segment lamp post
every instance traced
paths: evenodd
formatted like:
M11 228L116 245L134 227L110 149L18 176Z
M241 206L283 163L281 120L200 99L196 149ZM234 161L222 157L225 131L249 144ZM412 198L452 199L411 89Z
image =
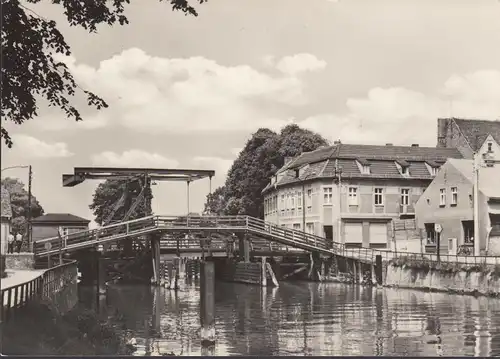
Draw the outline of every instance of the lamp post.
M29 172L28 185L28 202L27 225L27 229L26 227L27 237L28 247L31 248L32 230L31 232L32 208L32 166L30 165L20 165L16 166L12 166L6 167L1 169L1 173L2 173L7 170L11 169L22 168L28 168Z

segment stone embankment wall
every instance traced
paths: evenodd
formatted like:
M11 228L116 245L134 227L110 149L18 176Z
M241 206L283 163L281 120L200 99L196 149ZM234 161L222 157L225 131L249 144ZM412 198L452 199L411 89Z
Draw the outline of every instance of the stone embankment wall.
M386 269L384 275L384 285L390 287L394 287L435 291L464 294L483 295L487 296L500 297L500 268L490 266L460 267L460 265L425 265L414 263L405 264L391 263L387 263Z

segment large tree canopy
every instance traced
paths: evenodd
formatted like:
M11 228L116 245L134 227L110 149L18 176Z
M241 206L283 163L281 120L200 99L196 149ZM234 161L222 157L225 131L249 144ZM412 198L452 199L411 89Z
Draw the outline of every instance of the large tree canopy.
M32 4L44 2L63 7L68 22L73 26L80 26L90 32L96 32L98 25L103 24L113 25L117 23L121 25L128 24L124 9L131 0L102 0L80 1L40 0L2 0L2 27L1 31L2 47L2 72L0 85L2 95L1 114L2 120L9 121L19 125L37 116L39 99L44 98L50 106L59 107L68 117L78 121L83 120L79 111L70 101L78 89L87 97L88 105L100 109L108 106L105 101L88 90L80 88L64 63L52 56L56 54L70 55L71 51L55 21L46 19L28 7ZM178 10L197 17L197 13L187 0L159 0L171 5L174 10ZM2 127L0 136L8 146L12 147L12 141L6 128ZM202 4L207 0L191 0Z
M29 210L29 196L24 184L19 179L6 177L6 178L1 180L1 185L9 192L12 212L12 217L11 226L14 233L26 234L27 228L27 222ZM31 202L31 217L35 218L44 214L44 210L34 195L32 195Z
M127 188L127 180L107 180L99 184L93 196L93 200L90 207L95 217L95 222L102 226L105 222L113 211L115 206L120 200ZM130 220L143 217L152 213L151 206L152 195L151 186L145 188L144 198L139 203L128 219ZM142 187L140 181L131 181L128 185L127 193L130 199L129 204L131 206L135 201L141 192ZM126 202L122 202L112 217L112 221L120 221L125 215L129 208Z
M285 157L296 156L303 152L315 150L321 146L328 145L328 141L318 134L301 128L294 123L283 128L279 134L267 129L260 129L254 133L229 170L225 185L216 189L211 195L207 196L207 201L205 205L205 211L217 214L225 214L229 215L244 214L257 217L263 216L263 199L261 192L267 184L274 173L284 165Z

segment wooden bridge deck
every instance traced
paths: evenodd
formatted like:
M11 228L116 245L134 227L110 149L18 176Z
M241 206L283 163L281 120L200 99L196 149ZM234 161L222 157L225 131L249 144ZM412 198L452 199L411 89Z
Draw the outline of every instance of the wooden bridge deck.
M118 223L92 230L73 233L63 237L56 237L39 240L34 243L35 256L40 257L77 251L81 249L128 240L146 239L149 234L160 236L162 249L178 248L177 241L180 248L207 248L224 250L229 246L234 246L238 239L244 236L250 241L254 251L270 252L281 251L315 252L326 256L337 255L358 260L367 263L374 263L376 255L381 255L383 260L387 261L400 257L411 257L421 261L437 261L437 254L407 253L395 252L366 248L347 248L341 243L333 241L329 242L324 238L301 231L278 226L262 220L248 216L151 216ZM440 261L467 264L489 264L496 265L500 264L500 256L493 257L451 256L441 255Z

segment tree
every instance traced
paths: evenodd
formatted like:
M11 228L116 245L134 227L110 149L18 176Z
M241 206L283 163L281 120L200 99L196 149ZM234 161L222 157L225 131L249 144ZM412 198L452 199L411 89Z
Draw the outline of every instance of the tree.
M225 188L226 187L222 186L217 188L214 192L207 195L207 200L205 204L204 212L214 214L220 214L224 213L225 199Z
M0 85L2 94L1 116L3 120L21 124L37 116L38 108L37 102L42 98L48 101L49 106L59 107L68 117L78 121L82 120L79 110L69 101L80 89L86 97L88 105L99 109L108 107L107 103L95 94L79 87L65 64L54 57L55 54L71 55L71 49L58 29L55 21L46 19L25 5L38 3L49 0L25 0L22 4L20 0L2 0L2 16L3 20L1 33L2 47L2 73ZM62 6L68 22L73 26L79 26L92 33L97 32L97 26L101 24L113 25L118 24L123 25L129 23L125 14L125 7L131 0L117 0L69 1L51 0L52 5ZM197 11L189 4L188 0L159 0L170 4L173 10L180 11L197 17ZM12 147L13 142L6 128L1 127L0 136L8 147ZM192 0L201 4L207 0Z
M14 233L20 233L26 235L28 226L27 220L29 211L29 197L24 184L19 179L7 177L7 178L1 180L1 185L9 192L12 211L12 215L11 228ZM35 218L44 214L44 210L34 195L31 196L31 217Z
M284 165L285 157L294 157L303 152L312 151L322 146L328 145L328 141L320 135L308 130L301 128L294 123L283 128L279 135L268 129L260 129L249 139L230 169L224 186L219 188L212 194L207 196L205 209L217 214L237 215L242 214L258 217L263 216L263 198L261 192L269 182L271 176Z
M127 187L127 180L107 180L99 184L93 196L93 200L89 208L92 210L95 217L95 222L102 226L108 218L117 203L124 194L126 190L130 200L130 206L135 202L141 191L142 187L140 181L130 181ZM153 197L150 185L145 188L144 197L137 206L128 219L130 220L147 216L152 213L151 205L151 201ZM121 220L125 215L129 208L125 201L117 210L111 220Z

